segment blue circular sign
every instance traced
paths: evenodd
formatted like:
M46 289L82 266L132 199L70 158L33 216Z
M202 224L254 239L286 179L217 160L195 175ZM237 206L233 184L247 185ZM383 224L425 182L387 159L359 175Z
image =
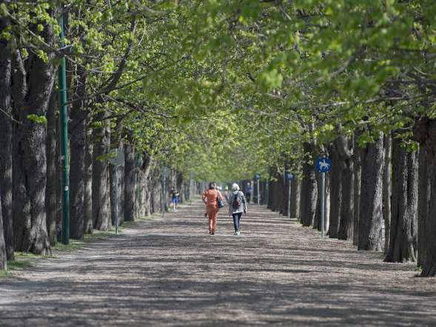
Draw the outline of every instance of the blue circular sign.
M260 180L261 178L261 174L256 174L255 176L255 180Z
M316 160L316 164L315 166L317 171L323 173L329 172L330 171L332 166L332 162L330 158L328 157L321 157Z
M293 181L295 179L295 175L294 174L290 172L286 172L286 180L291 181Z

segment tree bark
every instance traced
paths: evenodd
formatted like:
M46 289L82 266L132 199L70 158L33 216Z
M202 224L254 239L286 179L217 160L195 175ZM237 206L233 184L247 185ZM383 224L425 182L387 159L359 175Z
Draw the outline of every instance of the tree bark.
M360 211L359 224L359 229L358 250L373 250L380 251L382 247L381 243L382 239L381 235L383 218L382 209L382 182L384 162L383 141L383 136L381 133L375 143L367 145L363 151L362 162L362 182Z
M2 213L2 228L4 232L7 260L14 260L13 216L13 211L12 192L13 188L12 179L12 150L13 131L12 118L11 89L12 67L12 54L6 41L0 40L0 107L2 111L0 115L0 198ZM6 19L0 17L0 30L4 29L8 23Z
M415 251L416 237L417 194L417 166L416 153L408 153L405 149L401 148L401 141L398 139L393 139L393 151L392 155L393 159L393 176L392 187L393 189L391 227L389 248L385 260L387 262L393 262L416 261Z
M110 143L109 132L107 122L102 120L104 117L104 112L97 117L97 121L102 121L101 126L94 129L93 175L92 180L92 201L93 223L94 230L95 229L106 231L110 228L110 199L108 178L109 176L107 156L109 151Z
M419 177L418 204L418 266L422 267L425 261L425 256L426 246L428 243L429 234L428 236L428 214L430 199L430 195L431 191L430 188L430 184L428 174L428 160L426 150L424 146L420 146L419 155Z
M316 212L318 197L318 192L316 176L315 169L313 162L313 157L311 162L305 162L303 165L303 176L301 198L301 222L303 226L311 226L314 221ZM303 144L304 151L312 155L313 151L313 145L307 142Z
M93 229L93 217L92 198L92 194L93 164L93 141L92 139L93 135L92 130L89 126L89 122L87 119L86 128L86 136L85 159L85 193L84 197L85 207L85 217L84 234L91 234Z
M425 222L427 231L424 235L425 238L424 243L421 243L424 248L421 277L432 277L436 276L436 237L433 236L436 235L436 167L436 120L423 116L416 120L414 128L414 137L424 148L426 152L428 178L430 185L429 206L428 210L421 208L421 211L424 210L424 215L428 215ZM423 187L426 187L425 183ZM419 218L421 221L422 217Z
M359 134L355 133L354 138L354 147L353 160L354 170L353 175L354 173L354 202L353 235L353 244L358 246L359 226L360 209L361 189L361 167L362 149L357 145L358 135Z
M291 197L291 217L299 219L300 215L300 209L301 189L301 181L297 179L295 179L292 183L291 188L292 192Z
M84 68L78 66L77 71L77 78L75 82L75 88L74 97L78 97L72 102L69 128L70 126L70 145L71 149L70 180L70 204L70 234L72 239L83 239L85 228L86 207L85 204L85 167L86 145L86 120L87 114L84 100L79 100L84 98L86 94L86 72Z
M347 240L352 237L353 233L354 203L354 165L352 157L353 153L354 143L352 139L348 139L344 136L339 136L335 143L335 147L337 148L340 159L339 163L341 170L341 209L339 226L338 239Z
M130 144L125 144L125 173L124 196L124 221L135 221L135 211L136 189L136 158L134 146Z
M0 200L0 271L5 270L7 270L7 257L6 246L4 236L3 220L2 215L2 210L1 197Z
M328 234L330 238L338 238L339 225L341 210L341 204L342 196L341 198L342 190L342 185L341 168L339 163L340 159L338 152L335 146L331 146L329 151L332 161L332 168L330 173L331 183L330 213L330 222L329 227Z
M390 241L390 232L392 216L392 205L391 203L392 193L392 140L390 134L385 137L385 164L383 176L383 214L385 230L384 236L385 238L384 247L384 251L387 255Z
M14 57L14 87L12 93L16 113L21 124L17 124L14 142L14 153L13 172L14 190L13 194L14 202L14 237L16 250L38 254L45 254L49 252L50 246L47 229L45 201L47 164L46 159L46 129L44 125L31 120L28 115L45 116L53 86L55 75L55 69L51 63L54 57L52 53L48 53L48 63L43 62L38 56L32 53L26 60L26 69L18 49ZM52 29L48 24L43 31L43 36L47 43L51 44L54 38Z
M58 184L59 177L57 168L58 164L57 158L58 160L57 151L58 147L57 136L57 129L58 121L56 113L59 103L58 91L54 88L52 92L47 114L47 176L46 202L47 218L47 227L50 243L53 247L57 241L57 211L58 213L57 199L59 191Z

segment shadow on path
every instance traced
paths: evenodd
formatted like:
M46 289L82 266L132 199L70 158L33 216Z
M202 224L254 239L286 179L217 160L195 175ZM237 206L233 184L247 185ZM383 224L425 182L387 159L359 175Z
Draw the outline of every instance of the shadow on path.
M414 264L384 264L380 253L359 252L348 242L321 238L314 229L300 227L296 222L257 206L250 206L250 215L242 218L242 237L233 236L232 219L225 216L226 208L219 214L218 230L215 236L207 235L207 220L200 202L196 202L189 206L182 206L177 213L167 213L165 217L143 222L123 235L89 244L81 250L52 259L42 260L35 267L19 273L15 277L0 282L0 326L13 326L201 326L279 325L286 326L306 325L310 326L387 325L397 326L414 325L436 325L436 286L433 279L415 278Z

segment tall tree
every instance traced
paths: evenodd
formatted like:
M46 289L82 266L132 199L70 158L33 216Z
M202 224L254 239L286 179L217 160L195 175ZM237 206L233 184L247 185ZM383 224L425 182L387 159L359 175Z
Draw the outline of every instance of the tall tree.
M391 227L389 249L385 261L390 262L416 261L417 231L417 215L418 203L417 198L418 192L417 188L418 176L418 165L416 152L409 152L405 149L401 147L401 140L397 138L393 140L393 150L392 154L393 160L393 175L392 186L393 190L392 205Z
M380 251L382 248L382 225L383 221L382 208L382 188L384 160L383 136L381 132L377 137L374 143L367 144L366 148L363 150L362 161L362 180L359 225L359 229L358 250L371 250Z
M13 120L11 99L12 55L10 45L7 41L0 39L0 186L0 201L2 205L4 238L5 238L7 258L11 261L14 257L14 253L12 215L13 212L12 193L13 186L12 181L12 149L13 129L12 124ZM5 29L8 25L8 21L4 17L0 17L0 30Z

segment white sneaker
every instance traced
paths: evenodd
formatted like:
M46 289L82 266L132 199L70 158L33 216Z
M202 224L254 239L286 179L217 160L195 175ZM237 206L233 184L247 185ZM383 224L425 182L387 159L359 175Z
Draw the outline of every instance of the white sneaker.
M235 234L238 236L240 236L240 231L237 231Z

